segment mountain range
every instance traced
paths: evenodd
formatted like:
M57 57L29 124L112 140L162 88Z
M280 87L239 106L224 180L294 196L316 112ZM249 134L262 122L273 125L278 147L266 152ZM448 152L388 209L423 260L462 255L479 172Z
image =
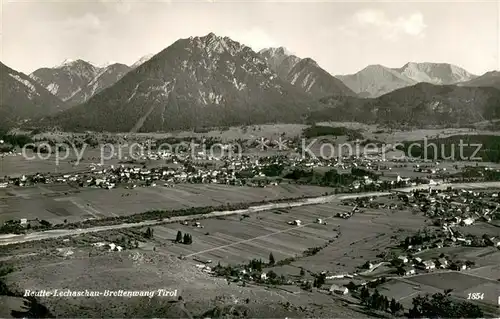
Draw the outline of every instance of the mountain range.
M306 58L302 59L292 54L283 47L271 48L261 50L259 53L266 61L271 69L283 80L290 83L296 87L317 98L334 95L345 96L356 96L356 94L341 81L333 76L323 69L311 58Z
M258 52L227 37L220 37L211 33L205 36L180 39L157 54L144 56L131 66L117 63L98 67L84 60L68 60L55 67L38 69L28 76L13 70L2 64L0 122L17 122L31 118L37 118L30 125L40 125L74 131L89 130L120 132L165 131L200 127L279 122L293 122L329 120L354 120L362 122L424 126L429 125L459 125L497 116L500 72L493 71L478 77L457 66L444 63L420 63L410 62L399 68L390 68L380 65L371 65L354 74L333 76L321 67L311 58L300 58L282 47L264 49Z
M185 129L196 127L258 123L282 121L295 121L306 113L315 104L307 93L278 77L267 64L265 59L248 47L226 37L219 37L211 33L206 36L180 39L127 74L113 86L96 95L88 101L54 117L52 123L64 129L126 131L153 131Z
M124 64L116 63L103 67L97 67L80 59L78 60L67 60L59 66L51 68L42 68L37 70L30 74L30 77L36 81L50 92L65 102L69 105L76 105L85 102L91 97L108 87L113 85L127 73L131 68Z
M387 125L393 127L411 127L415 128L428 127L436 127L465 126L475 123L500 117L500 90L492 87L470 87L451 85L438 85L422 82L413 86L401 88L376 98L365 99L352 97L344 98L335 97L323 98L320 102L325 106L318 110L311 112L308 120L312 122L329 120L342 121L349 121Z
M464 83L459 83L460 86L483 87L487 86L492 87L496 87L494 88L500 89L500 72L498 71L490 71L481 76L480 76L469 81L463 82Z
M401 88L414 85L423 82L438 85L449 85L472 80L478 77L457 66L445 63L420 63L410 62L399 68L390 68L380 65L371 65L354 74L348 75L337 75L336 77L343 81L346 85L361 97L369 97L374 98Z
M134 69L151 59L154 55L155 54L148 54L142 57L129 67L132 69Z
M28 76L12 69L0 62L0 126L6 126L24 119L49 114L66 109L66 104L61 100L49 92L37 82Z

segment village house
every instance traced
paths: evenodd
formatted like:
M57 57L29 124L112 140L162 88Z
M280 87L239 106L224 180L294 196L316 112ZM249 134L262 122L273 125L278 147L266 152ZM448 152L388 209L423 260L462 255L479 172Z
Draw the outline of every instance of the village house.
M400 260L404 263L408 263L409 260L408 259L406 256L400 255L399 257L398 255L398 260Z
M498 237L496 238L492 238L491 240L493 244L493 246L500 248L500 238Z
M329 290L331 294L332 293L343 295L346 295L349 291L347 287L342 287L335 284L332 284L332 285Z
M435 269L436 267L435 263L431 260L427 260L422 262L422 267L426 270L430 271Z
M460 262L456 263L456 269L460 271L466 270L467 268L467 266L465 262Z
M416 272L414 268L412 267L405 267L404 270L404 275L407 276L414 275Z
M437 261L440 266L440 268L444 268L443 269L448 267L448 260L447 260L444 258L439 258L438 261Z
M122 251L123 249L124 248L113 243L111 243L109 244L108 245L110 249L108 250L113 251Z
M288 224L293 225L300 226L302 224L301 220L295 220L291 222L288 222Z
M461 225L462 224L465 226L469 226L473 224L474 223L474 219L469 217L469 218L464 219L461 221Z

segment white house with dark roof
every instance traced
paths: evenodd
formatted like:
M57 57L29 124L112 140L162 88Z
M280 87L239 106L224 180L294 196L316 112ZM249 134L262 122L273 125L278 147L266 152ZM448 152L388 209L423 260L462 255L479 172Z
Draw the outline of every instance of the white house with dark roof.
M331 294L332 293L344 295L348 293L349 291L347 287L339 286L333 283L329 290Z

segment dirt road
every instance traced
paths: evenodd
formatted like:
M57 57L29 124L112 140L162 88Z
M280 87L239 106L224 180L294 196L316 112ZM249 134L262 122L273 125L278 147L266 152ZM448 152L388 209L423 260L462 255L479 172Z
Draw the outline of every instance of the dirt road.
M323 196L301 200L292 200L289 202L259 205L250 207L246 209L223 211L215 211L207 214L183 216L168 218L161 220L150 220L134 223L126 223L104 226L99 226L82 229L70 229L50 230L18 235L9 234L5 235L0 235L0 245L7 245L63 237L112 230L139 227L144 227L167 223L172 223L192 220L239 214L248 214L275 209L280 209L304 206L307 205L317 205L352 198L378 196L386 196L390 194L389 192L372 192L370 193L365 193L338 195Z
M216 211L206 214L175 217L161 220L151 220L134 223L124 223L115 225L99 226L82 229L68 229L43 231L20 235L6 234L8 235L0 235L0 245L7 245L68 236L73 236L82 234L99 232L103 231L130 228L152 226L165 223L170 223L222 216L238 214L247 214L275 209L279 209L297 207L308 205L315 205L333 202L351 198L376 196L377 197L390 195L392 192L371 192L367 193L345 194L323 196L301 200L291 200L287 202L271 204L266 204L254 206L247 209L224 211ZM445 189L450 186L454 189L473 189L500 188L500 182L483 182L479 183L467 183L443 184L430 187L434 189ZM416 189L428 189L430 185L420 185L420 186L397 189L392 191L405 192L409 192Z

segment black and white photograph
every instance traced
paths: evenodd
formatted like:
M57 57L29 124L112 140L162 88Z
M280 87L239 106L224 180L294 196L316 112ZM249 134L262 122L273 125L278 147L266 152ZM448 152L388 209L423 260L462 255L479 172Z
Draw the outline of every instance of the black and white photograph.
M243 318L500 318L500 0L396 1L274 0L1 0L0 15L0 318Z

